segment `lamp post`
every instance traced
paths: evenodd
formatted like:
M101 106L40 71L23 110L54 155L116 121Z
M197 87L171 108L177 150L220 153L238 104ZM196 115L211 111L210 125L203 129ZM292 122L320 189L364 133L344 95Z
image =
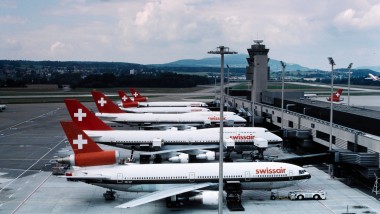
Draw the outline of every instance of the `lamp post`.
M332 126L333 120L333 98L332 100L333 94L333 77L334 67L335 63L332 57L328 57L329 63L331 66L331 91L330 98L331 96L330 103L330 130L329 147L330 152L332 149L332 134L333 130Z
M224 145L223 128L224 116L223 118L224 99L223 94L224 96L224 54L237 54L237 52L231 51L230 52L228 47L220 46L215 49L217 50L207 52L210 54L220 54L221 56L221 80L220 85L221 83L220 90L220 123L219 154L219 184L218 209L218 213L220 214L222 213L223 203L223 149Z
M330 128L329 145L329 151L333 150L332 149L332 143L333 125L333 90L333 75L334 67L335 63L332 57L328 57L329 63L331 66L331 91L330 98L331 96L330 103ZM333 165L329 164L329 173L332 178L332 166Z
M282 84L281 99L281 130L283 130L283 113L284 97L284 73L286 65L283 61L280 61L282 68Z
M346 105L350 106L350 84L351 72L351 68L353 64L354 63L350 63L348 67L348 104Z
M228 64L226 65L227 67L227 95L229 98L229 73L230 69ZM227 103L227 112L229 109L229 103Z

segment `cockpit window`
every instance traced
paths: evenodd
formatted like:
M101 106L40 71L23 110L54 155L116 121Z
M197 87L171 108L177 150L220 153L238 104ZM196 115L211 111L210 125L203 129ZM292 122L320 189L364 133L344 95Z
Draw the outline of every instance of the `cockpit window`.
M305 171L307 170L299 170L299 174L301 175L307 172Z

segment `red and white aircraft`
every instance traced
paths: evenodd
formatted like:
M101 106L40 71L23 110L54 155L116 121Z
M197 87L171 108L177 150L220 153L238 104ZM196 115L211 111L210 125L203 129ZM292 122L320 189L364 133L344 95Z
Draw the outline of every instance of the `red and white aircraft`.
M121 95L122 94L121 96L119 91L119 95L122 101L123 102L118 105L121 107L127 108L132 107L205 107L209 106L207 104L203 102L189 101L173 101L153 102L145 102L135 101L131 100L125 92L121 91Z
M128 130L114 130L107 125L97 117L78 101L67 99L65 103L73 121L92 138L95 142L110 145L122 145L127 148L133 148L139 150L156 150L151 155L161 155L165 153L170 153L167 157L170 162L189 162L189 154L194 155L194 159L198 159L215 160L215 152L208 149L213 150L219 148L219 128L210 128L198 130L177 131L176 129L167 131L151 130L142 131ZM278 146L282 142L281 138L264 128L258 127L226 127L224 130L224 137L229 143L225 145L226 149L238 151L244 151L257 149L261 152L268 147ZM79 117L79 112L82 112L82 117Z
M76 159L80 158L87 163L81 165L86 167L73 167L72 171L66 172L66 176L58 176L65 178L69 181L79 181L106 188L111 190L103 194L107 201L115 198L113 190L117 190L131 192L151 192L142 196L120 205L116 208L127 208L137 206L162 199L167 198L167 206L169 207L190 201L194 201L207 205L218 205L218 192L212 190L217 188L219 176L218 163L188 163L184 165L168 164L137 164L129 163L109 165L117 160L117 155L112 150L109 154L115 155L104 155L106 158L99 160L93 157L108 151L94 149L96 143L81 130L72 126L65 122L61 122L62 126L75 153L73 157L75 163L82 163ZM291 186L310 178L311 176L306 170L301 167L287 163L275 162L234 162L223 164L223 170L224 188L230 195L232 190L237 191L245 190L264 189L269 190Z
M332 98L331 96L326 98L328 100L326 101L331 101L331 98L333 102L340 102L344 100L341 96L341 95L343 91L343 89L338 89L337 92L333 93L333 94Z
M133 101L136 102L146 102L148 101L148 97L144 97L139 94L141 93L139 93L134 89L136 88L130 88L130 91L133 97Z
M138 125L140 126L156 124L157 127L164 125L165 126L182 126L186 124L189 124L193 126L208 126L212 125L219 124L220 120L220 113L211 111L212 112L197 112L174 114L168 114L136 113L127 113L123 111L115 104L110 100L102 93L98 91L92 91L92 95L96 105L99 111L96 115L102 119L120 123L126 123L132 125ZM233 112L225 112L223 120L226 124L231 126L238 125L244 125L247 121Z
M368 75L370 76L364 79L372 79L374 81L380 81L380 80L379 76L376 76L370 73Z
M121 100L121 102L118 106L123 110L126 112L137 113L180 113L193 112L208 111L212 111L208 109L203 107L195 107L191 106L192 105L193 102L186 104L182 102L181 103L181 104L190 106L177 107L153 107L143 107L139 107L139 102L135 102L130 99L124 91L118 91L119 96ZM166 102L167 104L172 103L171 105L175 105L176 102Z

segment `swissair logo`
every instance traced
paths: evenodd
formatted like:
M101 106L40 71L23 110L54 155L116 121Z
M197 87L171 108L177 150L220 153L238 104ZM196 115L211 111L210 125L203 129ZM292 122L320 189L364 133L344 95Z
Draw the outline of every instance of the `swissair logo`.
M80 150L83 149L83 145L86 144L87 144L87 140L85 138L84 140L82 135L78 135L78 139L74 140L73 139L73 144L74 144L78 145L78 149Z
M101 99L97 102L99 103L101 107L105 107L103 106L107 103L106 99L105 101L103 97L101 97Z
M77 113L74 113L74 117L78 118L78 121L82 121L85 116L86 118L86 113L83 113L82 109L80 108L79 108Z
M125 103L127 99L127 97L125 95L122 97L122 99Z
M138 93L136 92L132 95L135 97L139 96L138 95Z
M341 94L337 92L336 95L338 97L340 97Z

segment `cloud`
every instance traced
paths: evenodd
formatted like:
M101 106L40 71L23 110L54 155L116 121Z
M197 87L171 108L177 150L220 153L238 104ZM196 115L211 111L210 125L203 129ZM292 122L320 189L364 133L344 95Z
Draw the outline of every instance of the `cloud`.
M350 8L340 13L335 17L334 22L338 28L355 28L360 30L365 29L371 29L380 27L380 2L379 4L373 5L366 11L358 11L354 9Z

